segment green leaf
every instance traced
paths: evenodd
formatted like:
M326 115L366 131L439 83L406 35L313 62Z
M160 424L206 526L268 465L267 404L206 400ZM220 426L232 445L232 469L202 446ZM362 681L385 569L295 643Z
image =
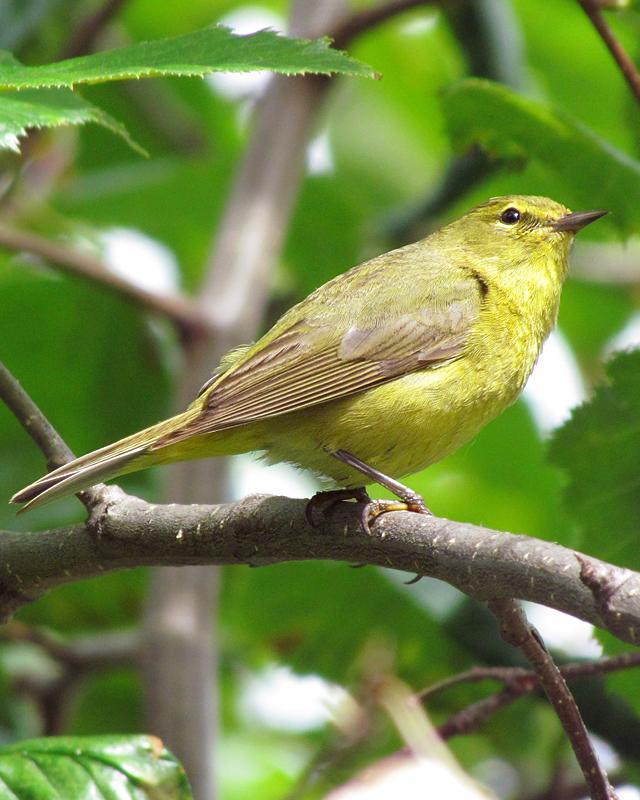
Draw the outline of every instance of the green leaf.
M579 525L584 537L583 548L591 554L636 569L640 569L640 550L637 545L640 533L640 350L617 354L607 365L608 384L597 389L591 400L575 410L570 420L556 432L551 443L550 458L567 471L569 479L565 494L567 510Z
M133 800L188 800L192 797L183 768L155 736L102 736L98 737L56 737L27 740L0 748L0 800L13 800L27 797L31 800L56 800L60 798L100 797L106 800L120 800L127 797Z
M19 153L19 139L26 134L29 128L57 127L64 125L80 125L92 122L100 125L123 138L131 147L142 155L146 155L146 151L133 140L124 126L100 108L90 103L70 89L29 89L21 91L4 91L0 93L0 149L9 149ZM23 65L8 52L0 50L0 70L6 66L22 69Z
M443 101L446 120L450 135L457 147L464 149L477 142L490 153L499 157L512 158L516 156L535 159L566 187L566 197L557 198L578 209L605 208L612 212L605 222L627 234L640 228L640 163L613 147L586 127L561 111L524 98L504 87L486 80L470 79L461 82L446 93Z
M101 109L90 103L74 92L68 89L32 89L21 91L8 91L0 94L0 149L9 149L19 152L19 138L25 135L28 128L55 127L65 125L81 125L90 122L99 124L120 136L135 150L144 156L147 152L133 140L124 126Z
M222 26L214 26L178 37L138 43L126 47L40 66L26 66L9 63L0 63L0 88L11 89L46 87L70 87L83 83L98 83L111 80L169 75L200 76L216 71L242 72L260 70L270 70L286 74L320 73L325 74L338 73L370 77L376 75L371 68L330 47L330 41L325 38L311 41L286 37L265 29L243 37Z
M9 53L0 51L0 90L5 90L0 95L0 149L19 150L18 142L28 129L94 122L123 137L132 148L141 153L146 153L130 136L124 126L102 110L69 89L78 84L107 82L112 80L170 75L202 75L215 71L244 71L267 70L288 74L320 73L325 74L338 73L371 77L375 75L369 67L332 48L328 39L310 40L292 39L267 30L241 37L223 26L215 26L174 38L140 43L114 50L40 66L24 66Z

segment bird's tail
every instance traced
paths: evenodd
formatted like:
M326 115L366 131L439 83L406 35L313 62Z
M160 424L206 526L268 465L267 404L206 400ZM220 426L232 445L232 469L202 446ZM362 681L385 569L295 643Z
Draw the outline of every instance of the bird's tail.
M10 503L25 504L19 513L80 491L98 483L123 474L145 468L153 463L153 458L144 459L152 444L169 429L176 427L175 423L178 417L158 424L74 460L54 470L15 494L11 499Z

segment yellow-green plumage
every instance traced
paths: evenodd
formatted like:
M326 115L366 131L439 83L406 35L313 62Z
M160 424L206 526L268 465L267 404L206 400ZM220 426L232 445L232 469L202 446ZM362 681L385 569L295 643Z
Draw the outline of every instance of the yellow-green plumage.
M564 206L542 197L511 196L492 199L423 240L373 259L325 284L285 314L256 344L232 351L192 405L180 415L80 459L48 475L17 494L12 500L34 505L71 493L106 478L172 461L261 450L269 461L289 461L333 480L340 487L362 486L363 474L334 457L335 450L345 450L380 471L397 478L434 463L463 444L518 397L533 367L543 342L555 322L571 244L576 231L601 214L594 212L572 215Z

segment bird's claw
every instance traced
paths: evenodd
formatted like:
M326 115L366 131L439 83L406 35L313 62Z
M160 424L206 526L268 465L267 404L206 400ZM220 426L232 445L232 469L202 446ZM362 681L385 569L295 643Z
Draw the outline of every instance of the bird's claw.
M372 535L371 525L377 518L383 514L395 511L408 511L421 514L432 515L421 496L415 493L408 494L400 500L372 500L364 489L355 489L351 490L335 490L318 492L308 501L305 511L305 515L309 525L315 528L321 524L323 518L327 517L338 503L348 500L355 500L359 510L359 514L362 527L365 533Z
M362 507L360 515L361 523L365 532L372 536L371 525L377 518L383 514L396 511L407 511L432 516L432 513L425 503L421 496L417 494L413 494L401 500L371 500Z

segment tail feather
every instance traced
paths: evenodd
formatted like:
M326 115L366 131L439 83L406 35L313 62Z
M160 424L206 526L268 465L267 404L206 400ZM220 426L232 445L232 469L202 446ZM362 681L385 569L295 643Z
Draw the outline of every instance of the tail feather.
M137 469L141 469L151 464L133 463L147 452L151 444L170 427L172 419L159 424L105 447L87 454L54 470L15 494L11 499L11 503L25 503L19 513L62 497L76 493L95 484Z
M43 477L14 495L9 502L16 503L25 503L18 513L46 504L53 500L76 493L95 484L109 479L123 473L130 462L143 453L146 447L142 446L101 459L94 463L90 463L84 466L78 466L77 461L73 461L52 473Z

